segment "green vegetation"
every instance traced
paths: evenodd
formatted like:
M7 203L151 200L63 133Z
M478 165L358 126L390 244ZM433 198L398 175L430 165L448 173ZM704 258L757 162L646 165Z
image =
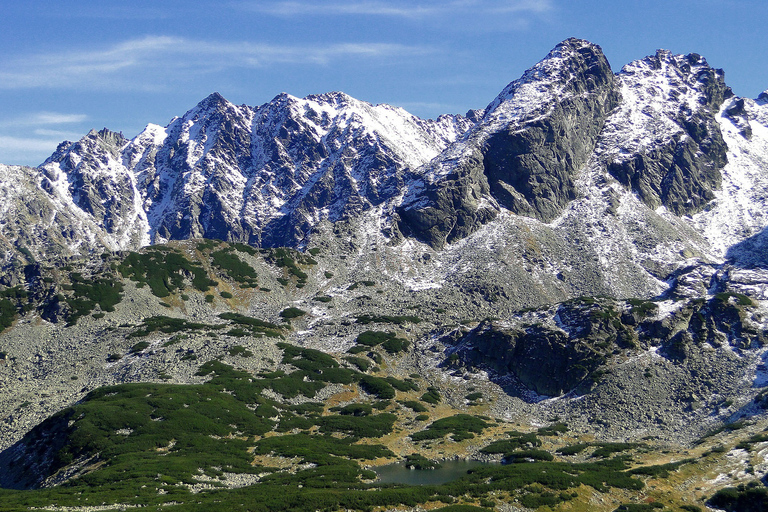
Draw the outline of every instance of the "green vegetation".
M374 347L380 345L389 353L394 354L407 349L409 345L408 341L397 337L395 334L388 332L367 330L360 334L356 341L358 345L362 345L366 347Z
M372 364L370 360L359 357L352 356L348 356L343 359L357 367L360 371L365 372L371 368Z
M340 360L324 352L280 342L276 346L282 351L281 370L253 374L216 360L204 362L196 374L208 380L201 385L127 384L94 390L82 402L49 419L31 434L45 440L42 431L58 436L53 472L77 460L87 460L91 471L76 477L63 486L29 491L0 490L0 503L10 512L33 509L81 507L127 508L140 505L148 510L172 509L182 512L246 510L256 512L338 510L374 510L416 508L454 512L486 511L503 502L519 508L556 507L575 498L581 485L591 487L587 494L607 492L611 487L633 491L644 488L643 477L663 478L686 462L636 468L629 455L613 454L642 446L628 443L594 443L562 448L560 454L576 446L595 447L593 457L582 463L554 462L551 452L542 450L541 436L556 436L568 430L559 422L530 433L507 432L507 438L488 444L481 453L502 455L515 464L476 467L460 479L441 485L416 486L374 483L375 474L363 467L372 460L396 456L376 439L402 429L412 415L394 404L396 394L417 392L416 374L404 379L366 375L372 364L368 358L347 356ZM222 324L213 326L160 316L146 319L135 333L198 331L233 328L248 334L281 333L278 325L234 313L221 314ZM488 418L463 413L433 421L422 431L411 434L411 440L438 445L471 439L495 424ZM314 396L330 382L359 387L377 398L330 407ZM407 466L425 470L437 465L418 452L404 457ZM252 475L252 484L242 488L227 488L224 480L233 481L232 475ZM405 400L398 403L418 414L429 409L417 400ZM421 400L435 405L441 401L437 388L429 387ZM237 344L228 350L230 356L247 357L251 351ZM148 349L149 341L136 341L130 352ZM467 400L478 400L482 395L469 388ZM202 482L206 487L197 493L190 489ZM395 428L398 412L406 421ZM428 421L430 416L419 414L416 421ZM157 379L171 379L170 375L159 373ZM736 499L748 490L736 490ZM464 503L479 503L484 509Z
M743 294L732 292L726 292L722 293L715 294L715 300L722 302L727 303L729 302L731 298L735 299L737 305L742 306L753 306L756 304L749 297Z
M568 432L568 426L564 423L556 423L546 427L542 427L538 429L537 434L540 436L555 436L564 433Z
M258 281L256 271L236 255L231 252L235 249L232 247L210 253L212 264L227 274L229 278L241 284L241 287L247 287L254 288L258 287Z
M406 456L405 461L405 466L410 469L423 470L432 470L440 468L441 466L438 462L432 461L417 453L413 453Z
M342 407L335 407L330 409L331 411L338 412L343 415L362 416L367 416L373 414L373 405L365 403L357 404L359 403L355 403Z
M652 503L632 504L623 504L616 508L614 512L651 512L655 510L665 508L664 505L658 502L650 502Z
M525 450L514 451L506 454L504 458L507 462L511 462L515 463L531 461L552 461L554 458L548 451L536 449L529 449Z
M421 413L426 412L428 411L427 407L426 407L419 402L417 401L405 401L401 404L409 408L413 411L417 413Z
M0 331L11 326L16 317L17 312L26 310L28 306L26 302L28 295L27 291L22 286L17 286L0 291Z
M360 379L360 385L363 390L368 393L374 395L383 400L391 399L395 397L395 388L386 380L382 378L366 375L362 375Z
M289 307L280 312L280 316L285 319L288 320L295 318L300 317L306 314L307 312L295 307Z
M433 405L436 405L441 402L442 398L438 389L431 386L427 388L427 392L423 394L420 398L423 402L429 403Z
M578 454L582 452L591 445L588 443L581 443L579 444L571 445L558 449L557 452L558 453L565 456L574 455Z
M117 268L123 277L128 278L136 282L138 287L148 285L155 296L162 298L166 297L178 290L184 290L184 278L190 278L194 287L201 292L206 292L211 286L215 286L214 282L210 280L206 271L197 263L191 262L178 251L167 247L154 246L139 253L131 252Z
M227 299L232 299L233 297L233 295L229 292L225 291L221 291L220 294L221 297Z
M768 509L768 489L758 482L751 482L748 484L743 484L737 487L732 487L721 489L706 503L711 507L724 510L728 512L762 512Z
M335 416L324 416L316 419L315 424L320 426L320 432L325 434L342 433L357 438L378 438L390 433L397 418L394 414L388 413L374 415L352 416L347 415Z
M130 337L141 337L148 336L151 332L173 333L181 331L192 331L222 329L224 325L213 325L193 322L189 322L183 319L164 316L153 316L155 317L146 318L136 331L130 334Z
M234 356L249 357L253 356L253 353L242 346L238 345L231 347L228 352L230 356Z
M521 450L529 450L541 446L542 442L535 433L531 433L525 434L511 431L509 439L496 441L481 449L481 453L492 454L502 454L504 459L510 457L512 454Z
M421 322L421 319L415 316L408 315L404 316L376 315L366 315L368 314L359 316L356 320L356 323L366 325L370 323L389 323L401 325L408 323L412 323L417 324Z
M470 405L474 405L479 401L483 399L483 394L479 392L474 392L466 395L464 398L470 402Z
M149 347L149 343L145 341L142 341L137 343L130 348L129 352L132 353L137 353L142 351Z
M627 302L632 306L630 310L631 313L637 315L642 318L656 313L658 310L658 306L655 302L647 300L639 299L628 299Z
M224 320L228 320L238 326L240 335L244 335L249 334L257 337L266 336L276 338L282 338L282 331L281 327L275 324L236 313L223 313L218 316ZM228 334L233 335L231 330ZM247 329L247 333L242 329Z
M410 436L415 442L434 439L438 439L450 434L452 439L457 442L473 438L475 433L479 434L490 425L478 417L465 414L459 414L454 416L437 420L428 426L426 430L414 433Z
M309 266L316 265L317 261L310 256L293 249L283 248L270 248L268 249L262 249L262 254L266 260L278 267L285 269L290 277L295 277L297 287L302 287L307 283L308 275L298 265ZM285 278L279 278L279 280L284 287L291 281Z
M80 317L89 315L98 304L102 311L111 312L115 310L115 306L122 300L123 284L111 277L100 277L89 280L85 278L79 273L74 272L70 274L72 296L64 298L70 309L68 325L74 325Z
M5 328L10 327L15 319L17 312L15 305L8 299L0 299L0 331L4 330Z

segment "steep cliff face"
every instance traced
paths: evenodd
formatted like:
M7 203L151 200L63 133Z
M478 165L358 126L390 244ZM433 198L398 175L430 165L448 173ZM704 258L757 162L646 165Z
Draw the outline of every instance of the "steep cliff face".
M40 186L52 200L70 205L104 231L104 238L112 242L108 247L119 248L137 245L146 240L147 221L133 174L122 165L121 151L130 142L120 134L105 129L97 132L93 130L78 142L61 144L57 150L40 168Z
M723 71L711 68L703 57L696 54L674 55L667 51L659 50L655 55L625 66L617 77L623 99L621 106L609 119L599 145L609 173L636 193L651 209L664 206L677 215L690 214L700 210L715 197L713 192L721 186L722 176L720 172L727 162L727 149L716 117L723 102L734 94L725 84Z
M460 116L442 116L436 121L419 119L398 108L366 104L339 92L299 99L283 93L262 107L234 106L216 92L164 128L152 124L130 142L108 131L92 132L81 141L61 147L41 168L53 181L65 180L74 205L94 218L110 234L121 224L118 220L134 216L145 222L143 226L122 223L122 229L133 228L149 241L203 237L241 241L256 245L300 245L315 224L323 220L335 221L366 210L400 194L406 170L417 167L431 159L474 123Z
M513 317L508 322L484 321L455 342L453 365L477 367L487 370L502 380L511 376L523 389L547 396L555 396L574 392L586 393L608 373L619 365L638 358L650 351L676 364L685 364L689 371L699 365L717 350L725 351L758 349L768 342L763 325L763 317L757 303L745 295L727 290L707 298L706 294L687 299L675 298L676 302L631 300L625 302L602 299L579 299L534 312ZM714 364L710 371L717 372Z
M578 39L570 39L560 44L543 60L510 85L486 108L483 119L461 140L430 165L426 173L426 183L415 185L399 210L404 229L437 248L463 237L494 217L499 207L547 222L557 217L568 203L576 197L575 175L591 155L607 115L618 102L613 73L599 46Z

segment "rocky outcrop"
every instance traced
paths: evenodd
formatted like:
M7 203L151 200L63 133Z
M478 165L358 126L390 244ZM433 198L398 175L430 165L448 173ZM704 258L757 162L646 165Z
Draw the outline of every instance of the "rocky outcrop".
M555 219L569 202L576 198L575 175L590 157L607 116L618 103L619 96L614 86L614 76L606 59L599 47L582 41L570 39L558 46L548 58L559 60L556 72L547 79L563 81L558 97L552 104L545 104L490 136L484 145L484 166L492 194L499 204L517 214L537 218L545 222ZM524 89L522 84L505 92L514 102L517 89Z
M636 347L636 337L619 319L620 313L611 305L600 304L592 299L561 304L553 313L558 325L538 323L509 326L495 322L485 321L461 339L456 353L463 364L489 369L500 375L512 375L524 386L540 395L555 396L572 391L582 384L589 385L597 370L606 363L612 351L616 348Z
M510 319L506 322L484 321L457 341L449 364L482 368L490 371L500 379L511 376L526 388L540 395L555 396L574 391L587 392L612 365L612 361L626 351L636 354L653 348L670 361L677 362L700 359L703 353L725 345L738 349L758 348L768 343L768 337L753 316L756 304L745 295L732 292L724 292L707 298L699 297L685 301L669 313L659 314L659 304L653 301L631 300L626 302L603 299L577 299L536 314Z
M483 119L456 145L430 166L427 176L433 181L415 187L399 209L401 228L437 248L465 236L494 217L499 207L548 222L556 218L576 195L574 176L591 155L605 119L618 102L613 73L599 46L577 39L569 39L560 44L543 60L506 88L486 109Z
M611 116L600 142L608 172L626 186L631 188L651 209L664 206L677 215L691 214L700 210L714 198L714 190L721 188L721 170L727 162L727 148L715 117L724 100L732 96L731 90L724 84L724 71L711 68L699 54L675 55L661 49L655 55L625 66L618 77L623 99L621 108Z

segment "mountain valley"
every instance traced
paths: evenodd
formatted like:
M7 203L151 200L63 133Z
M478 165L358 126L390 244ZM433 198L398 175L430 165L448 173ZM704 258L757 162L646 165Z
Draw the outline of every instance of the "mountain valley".
M614 72L597 44L569 38L481 110L424 121L397 107L369 104L336 92L299 99L283 93L262 107L235 106L215 92L165 127L150 125L132 140L105 128L64 144L39 167L0 166L0 406L0 501L2 510L124 510L145 505L155 510L706 510L750 511L768 508L768 269L768 95L738 99L703 57L660 51ZM446 485L377 484L375 468L395 461L422 468L453 458L494 462Z

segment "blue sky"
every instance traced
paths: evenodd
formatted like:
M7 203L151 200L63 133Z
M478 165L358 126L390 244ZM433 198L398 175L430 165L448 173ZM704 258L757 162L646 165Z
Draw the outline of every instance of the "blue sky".
M0 163L39 165L62 140L76 140L93 128L107 127L133 138L149 122L164 125L215 90L236 104L261 105L282 91L298 96L340 90L366 102L396 104L423 118L485 107L505 86L546 55L557 42L574 35L600 44L614 69L664 48L677 53L699 52L713 65L726 70L726 80L737 95L754 98L768 86L768 4L765 0L363 0L293 1L223 0L212 2L166 0L119 2L92 1L64 2L28 0L24 2L4 2L0 24Z

